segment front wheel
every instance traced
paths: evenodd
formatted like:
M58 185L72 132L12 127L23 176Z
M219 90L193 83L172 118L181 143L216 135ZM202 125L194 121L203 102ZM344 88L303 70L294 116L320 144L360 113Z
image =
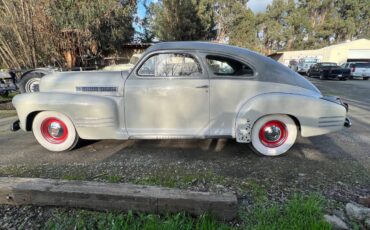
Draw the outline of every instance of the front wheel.
M79 137L71 120L65 115L58 112L52 111L45 111L37 114L33 120L32 129L35 137L38 142L45 148L51 151L57 152L70 150L75 147L79 139Z
M250 146L256 153L261 154L265 156L278 156L283 154L289 150L294 144L297 136L297 127L293 119L286 115L269 115L261 118L257 120L252 129L251 140Z
M369 80L369 77L363 77L363 80Z

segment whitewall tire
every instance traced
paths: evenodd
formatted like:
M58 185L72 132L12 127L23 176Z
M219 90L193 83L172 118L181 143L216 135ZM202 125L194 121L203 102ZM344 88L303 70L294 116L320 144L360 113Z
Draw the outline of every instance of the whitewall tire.
M271 115L265 116L256 121L252 128L251 139L251 146L254 151L260 154L267 156L278 156L286 152L294 145L297 135L297 127L293 119L286 115L276 114L278 115Z
M38 142L45 148L51 151L57 152L70 150L75 147L79 139L79 137L71 120L65 115L58 112L52 111L45 111L37 114L34 119L32 125L32 129L35 137Z

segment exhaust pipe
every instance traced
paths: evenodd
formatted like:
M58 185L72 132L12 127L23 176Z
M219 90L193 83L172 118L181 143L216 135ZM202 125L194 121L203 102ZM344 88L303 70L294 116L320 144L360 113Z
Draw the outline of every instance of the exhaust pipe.
M344 127L348 128L352 126L352 124L351 120L347 117L345 118Z

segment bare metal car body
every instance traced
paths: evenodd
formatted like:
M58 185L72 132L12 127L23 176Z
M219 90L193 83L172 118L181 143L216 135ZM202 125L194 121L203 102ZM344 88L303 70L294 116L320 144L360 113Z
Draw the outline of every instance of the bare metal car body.
M123 139L208 138L226 137L235 138L237 142L247 143L251 142L251 130L256 121L262 117L274 114L289 115L295 122L302 137L306 137L324 134L342 129L346 119L346 106L336 97L323 97L319 90L308 81L288 68L271 59L246 49L231 46L199 42L168 42L155 45L148 49L132 71L112 72L97 71L93 72L76 72L54 73L41 79L40 92L36 93L18 95L12 100L19 117L21 130L31 131L33 119L40 111L58 111L68 117L72 122L79 137L83 139ZM147 74L151 58L161 55L179 55L186 58L167 60L166 65L177 65L169 62L182 62L186 68L196 68L198 70L182 76L180 70L176 76ZM241 75L229 74L226 67L215 74L212 65L223 59L233 60L246 66L248 71L241 71ZM189 60L198 66L193 66L186 64ZM224 68L220 65L216 68Z

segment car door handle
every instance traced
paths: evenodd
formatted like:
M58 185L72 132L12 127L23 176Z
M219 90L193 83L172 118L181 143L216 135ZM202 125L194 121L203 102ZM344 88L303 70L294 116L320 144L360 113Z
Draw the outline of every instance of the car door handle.
M205 88L209 88L209 85L203 85L195 87L197 88L201 88L201 89Z

